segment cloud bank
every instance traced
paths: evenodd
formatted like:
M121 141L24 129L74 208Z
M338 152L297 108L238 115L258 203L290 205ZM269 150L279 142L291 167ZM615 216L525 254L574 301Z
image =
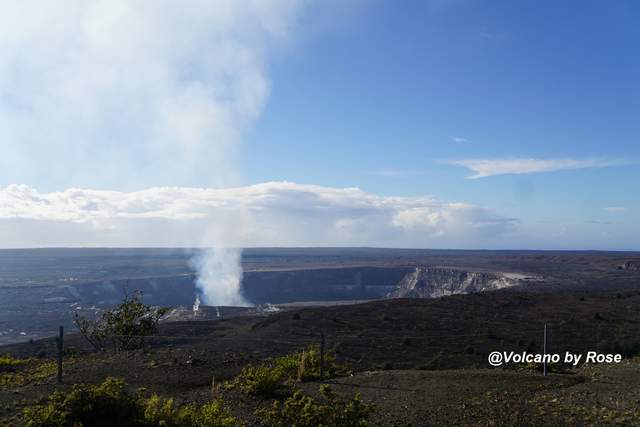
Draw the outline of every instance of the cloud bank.
M455 160L448 163L463 166L475 173L467 178L470 179L475 179L499 175L510 174L522 174L591 168L597 168L621 165L625 163L619 160L595 159L572 159L568 158L558 159L518 158L506 158L502 159L471 159Z
M281 182L270 182L250 186L220 189L168 187L129 192L71 189L60 192L42 193L31 187L23 185L10 185L0 190L0 231L5 237L2 242L4 247L19 246L192 246L206 229L213 233L228 233L228 236L214 236L206 240L223 241L230 246L347 246L472 247L492 246L496 239L515 230L518 221L502 217L484 208L468 204L443 202L430 197L385 197L368 193L356 188L337 188ZM207 228L202 225L217 223L225 226Z

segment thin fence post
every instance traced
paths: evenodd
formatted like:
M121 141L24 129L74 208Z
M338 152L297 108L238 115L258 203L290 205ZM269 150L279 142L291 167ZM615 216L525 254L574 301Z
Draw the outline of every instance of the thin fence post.
M63 362L63 349L64 327L60 325L59 330L59 335L56 340L57 342L58 353L57 366L57 380L58 384L62 384L63 368L62 370Z
M324 377L324 359L325 341L325 337L323 332L321 333L320 354L320 380L322 381Z
M547 363L546 359L547 349L547 325L545 322L544 327L543 350L543 376L547 376Z

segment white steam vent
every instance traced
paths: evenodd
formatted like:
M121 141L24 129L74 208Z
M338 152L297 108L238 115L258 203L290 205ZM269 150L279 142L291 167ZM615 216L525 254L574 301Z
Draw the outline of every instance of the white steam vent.
M193 306L193 313L194 317L197 317L199 310L201 302L200 301L199 295L200 294L196 293L196 297Z

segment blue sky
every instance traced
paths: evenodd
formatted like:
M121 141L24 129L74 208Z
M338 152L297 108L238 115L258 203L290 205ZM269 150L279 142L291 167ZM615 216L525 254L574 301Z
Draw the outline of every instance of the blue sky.
M273 91L267 108L246 143L246 174L252 182L274 179L287 179L344 186L357 181L365 188L386 193L422 194L425 190L470 196L455 189L463 185L476 192L480 183L460 180L469 173L459 167L441 166L441 160L474 157L596 158L635 159L640 153L640 78L640 29L637 25L640 6L633 2L563 2L564 8L556 2L502 2L455 2L434 12L419 1L406 1L400 9L394 2L379 2L348 27L329 37L314 39L272 66ZM590 186L603 180L617 185L620 172L628 178L635 168L563 173L553 179L571 180L577 174ZM433 179L418 179L410 173L395 180L377 177L366 172L401 170L436 175L437 184ZM450 136L468 139L469 143L454 143Z
M640 8L638 2L545 2L477 1L439 2L437 7L421 1L406 1L399 8L395 2L378 2L331 36L307 41L298 51L277 61L272 67L273 91L269 104L245 144L246 174L252 182L281 179L338 186L357 185L364 190L387 195L431 194L447 200L460 200L496 208L509 216L555 222L611 221L637 229L638 199L631 188L640 180L640 143L640 28L637 24ZM507 157L593 159L616 159L627 165L520 175L502 175L473 180L464 179L471 174L464 168L447 164L446 160L474 158L490 159ZM605 207L625 207L627 212L606 212ZM467 142L454 142L451 137L464 138ZM601 224L597 232L610 229Z
M28 2L7 8L0 37L0 141L4 154L0 160L0 246L139 246L212 244L273 245L353 245L429 247L639 250L640 229L637 184L640 180L640 26L640 3L633 1L480 1L472 0L312 2L276 1L248 5L228 0L195 2L183 9L166 2L151 14L124 2L97 1L88 5L70 0L65 10ZM221 215L247 218L241 236L221 237L211 219L211 206L234 206L241 203L243 215ZM238 188L237 193L207 193L207 202L188 188ZM162 241L154 227L166 228L171 222L177 231ZM185 232L184 220L200 215L209 219L209 226L198 220ZM200 227L208 229L213 241L199 242ZM183 188L169 195L156 187ZM33 220L42 228L28 236ZM122 230L139 229L133 239Z

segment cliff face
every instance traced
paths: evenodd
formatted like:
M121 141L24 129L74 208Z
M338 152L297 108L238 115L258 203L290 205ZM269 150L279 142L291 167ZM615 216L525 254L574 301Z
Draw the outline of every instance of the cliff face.
M396 288L387 295L390 298L431 298L456 294L465 294L500 289L517 285L532 278L517 274L509 273L496 273L467 271L443 267L417 267L414 271L406 275L398 284Z
M640 262L634 261L626 261L621 264L618 267L619 270L634 271L640 271Z

